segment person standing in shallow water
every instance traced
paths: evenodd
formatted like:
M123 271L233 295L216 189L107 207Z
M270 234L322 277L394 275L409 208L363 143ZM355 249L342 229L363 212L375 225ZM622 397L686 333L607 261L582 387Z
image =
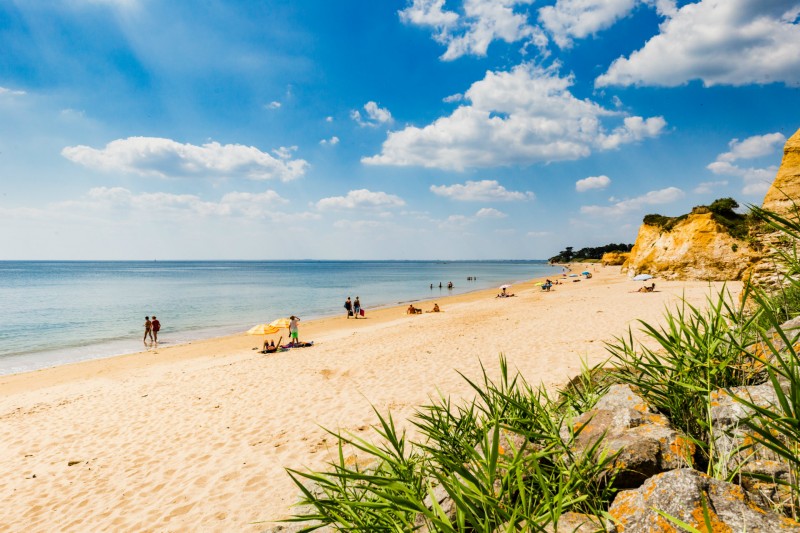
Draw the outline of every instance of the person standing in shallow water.
M143 340L145 344L148 336L149 336L152 343L153 339L152 330L152 323L149 316L146 316L144 325L145 329Z
M361 304L358 295L355 300L353 305L354 307L354 314L356 319L358 319L360 312L361 308Z
M154 315L151 322L153 336L154 342L158 343L158 333L160 330L161 325L156 316Z

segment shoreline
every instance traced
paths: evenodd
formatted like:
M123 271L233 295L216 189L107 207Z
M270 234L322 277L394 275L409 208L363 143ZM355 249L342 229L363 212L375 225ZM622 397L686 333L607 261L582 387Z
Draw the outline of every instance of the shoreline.
M193 331L200 332L205 331L209 334L200 334L196 337L192 336L191 331L177 331L172 334L181 339L175 342L166 341L155 347L148 347L144 349L126 349L120 352L91 355L73 360L59 361L54 364L45 362L43 366L33 367L5 373L0 371L0 387L4 386L4 378L14 376L58 368L65 366L87 363L128 356L134 356L160 349L184 346L201 342L228 339L242 334L253 326L230 326L219 328L204 328ZM111 343L106 342L72 346L62 351L56 350L48 350L12 355L9 359L40 355L51 362L56 355L80 350L89 346L107 346ZM369 308L370 312L382 311L387 309L398 308L408 304L429 302L438 299L433 295L431 298L419 298L384 304ZM493 291L493 288L477 288L457 294L449 294L438 297L442 301L483 291ZM340 312L311 317L305 324L338 317ZM540 279L539 277L521 281L513 280L508 283L519 284L532 283ZM136 339L127 339L127 343L136 343ZM565 264L552 266L565 268L569 271Z
M496 288L434 300L444 312L406 315L402 305L368 312L366 320L348 320L342 315L300 324L300 340L315 340L315 346L265 356L252 349L265 337L237 335L0 378L0 444L8 452L0 458L0 491L9 495L0 511L0 523L12 529L79 531L87 529L144 530L262 531L267 524L253 524L287 517L299 493L284 469L320 469L338 454L335 440L323 427L372 440L376 412L391 413L399 429L414 433L407 421L419 407L442 395L458 402L475 394L460 375L479 380L483 367L492 380L499 376L498 355L504 354L512 371L518 370L532 385L557 386L579 372L582 364L594 365L608 359L604 344L638 325L638 319L660 325L665 309L684 299L701 308L722 283L657 281L656 293L633 293L641 284L627 280L616 267L598 267L592 279L555 286L551 292L540 291L533 280L513 286L514 298L495 298ZM741 284L727 283L734 296Z
M140 354L152 351L153 347L142 348L132 346L138 343L135 337L110 341L74 345L64 349L32 351L5 356L9 360L42 357L41 365L34 363L17 365L23 367L18 370L0 371L0 387L4 377L40 371L70 365ZM155 350L232 337L241 334L253 325L230 325L222 327L205 327L194 330L178 330L168 334L178 339L172 343L169 336ZM368 308L371 312L419 302L425 302L437 299L437 295L429 298L419 298L387 303ZM486 290L491 292L491 287L471 289L457 294L445 294L438 297L442 299L466 295ZM305 323L332 318L340 315L338 311L313 316ZM97 353L93 353L84 357L72 355L88 348L96 348ZM523 280L514 280L501 282L517 284L539 279L539 277ZM130 346L130 348L122 348L118 351L111 347L116 344ZM564 265L551 265L555 267L564 267ZM448 290L444 287L438 290Z

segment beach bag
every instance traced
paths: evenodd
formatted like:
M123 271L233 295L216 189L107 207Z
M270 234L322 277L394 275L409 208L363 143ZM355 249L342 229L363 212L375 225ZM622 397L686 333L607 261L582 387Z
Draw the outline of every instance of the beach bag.
M348 310L348 314L349 318L351 316L353 316L353 312L352 310Z
M360 316L362 316L362 318L365 314L364 310L362 308L360 311Z

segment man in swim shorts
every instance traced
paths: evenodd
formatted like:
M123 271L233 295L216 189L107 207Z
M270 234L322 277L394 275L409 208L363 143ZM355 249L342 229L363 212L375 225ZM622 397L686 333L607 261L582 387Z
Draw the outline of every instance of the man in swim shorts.
M298 331L298 323L300 318L293 315L290 318L290 322L289 326L290 336L293 344L299 344Z

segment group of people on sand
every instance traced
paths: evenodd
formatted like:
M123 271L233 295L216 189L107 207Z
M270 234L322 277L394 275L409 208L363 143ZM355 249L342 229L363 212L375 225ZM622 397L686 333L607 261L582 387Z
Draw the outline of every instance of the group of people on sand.
M348 296L344 304L344 308L346 309L348 320L351 316L357 319L361 316L364 316L361 306L360 299L357 295L355 301L351 301L351 298Z
M143 341L146 345L147 339L149 337L151 342L158 343L158 333L160 330L161 326L160 322L154 314L151 319L149 316L145 316L145 321L144 325L145 329Z
M413 304L410 304L406 311L406 314L422 314L423 312L421 308L414 307ZM428 313L437 313L442 311L436 302L433 307Z
M312 346L314 342L303 342L299 340L299 329L298 325L301 318L291 314L289 321L289 325L290 343L284 346L280 346L280 338L277 345L276 345L274 341L265 341L263 345L262 353L273 353L282 348L295 348Z

